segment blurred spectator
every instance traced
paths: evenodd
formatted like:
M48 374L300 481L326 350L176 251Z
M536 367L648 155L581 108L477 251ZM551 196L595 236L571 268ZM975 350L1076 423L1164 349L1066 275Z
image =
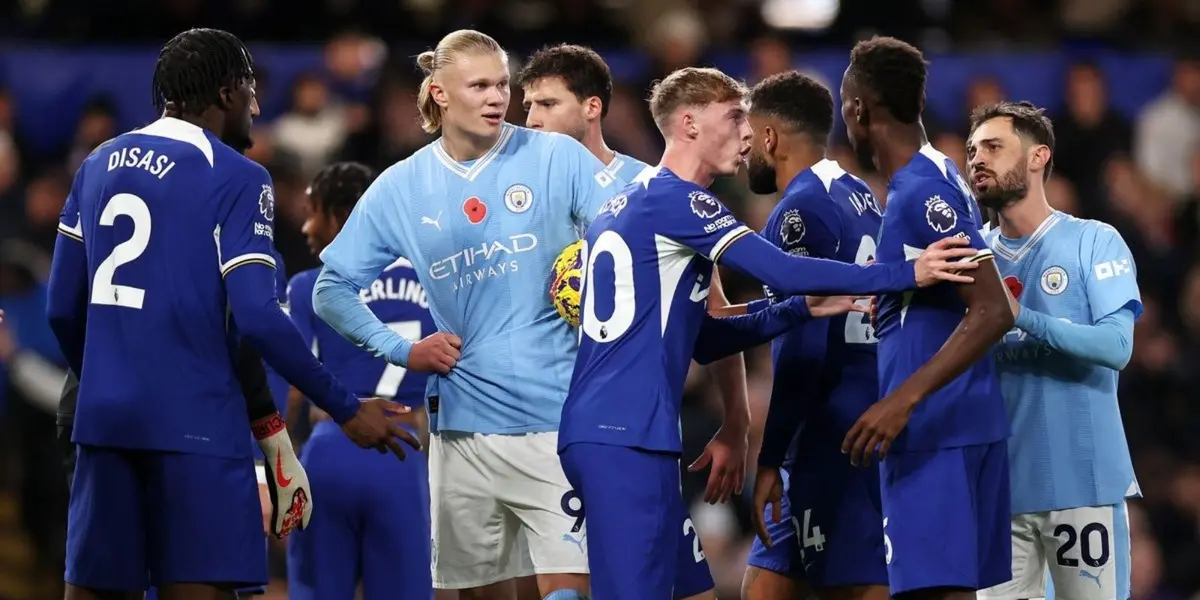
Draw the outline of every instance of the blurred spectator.
M293 84L290 110L274 122L273 129L275 147L299 158L302 171L307 174L314 174L325 164L344 141L347 131L346 113L342 107L333 103L326 83L316 74L306 73L297 78Z
M1105 219L1097 174L1101 173L1107 160L1114 155L1129 153L1131 128L1128 122L1110 107L1104 76L1096 66L1088 63L1076 63L1069 68L1066 81L1065 108L1054 122L1056 141L1055 171L1069 180L1080 193L1082 217Z
M1136 124L1134 150L1138 166L1152 183L1177 196L1181 196L1191 191L1192 179L1190 160L1193 152L1200 147L1200 55L1187 55L1176 62L1170 89L1142 111Z
M117 132L116 120L114 112L115 108L109 98L101 96L91 98L85 107L76 129L76 133L70 147L66 153L66 168L73 173L92 152L100 145L116 136Z

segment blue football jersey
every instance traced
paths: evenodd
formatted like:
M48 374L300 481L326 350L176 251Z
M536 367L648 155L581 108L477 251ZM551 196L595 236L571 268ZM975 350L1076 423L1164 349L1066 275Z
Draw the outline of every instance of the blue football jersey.
M581 297L580 344L558 438L560 450L573 442L589 442L634 447L652 451L681 453L680 406L684 383L703 318L715 260L736 240L752 231L738 221L707 190L660 167L656 176L629 186L606 204L587 232L583 261L586 267Z
M878 400L877 342L867 314L849 313L832 318L812 320L776 338L772 345L774 375L772 402L800 403L797 409L808 427L847 431L869 406ZM762 235L789 254L831 259L866 265L876 258L876 239L882 220L880 208L869 187L831 160L823 160L800 174L789 184L767 222ZM764 286L765 295L774 302L781 296L776 291Z
M80 240L85 245L90 286L74 442L83 444L240 457L249 456L247 411L232 360L238 334L229 320L223 276L240 266L255 263L273 266L274 197L268 172L200 128L177 119L165 118L116 138L93 154L80 167L58 228L64 237Z
M926 144L910 162L895 173L889 184L886 209L879 238L878 260L884 263L916 259L927 245L945 237L958 236L968 239L979 252L969 260L988 260L992 255L979 233L982 223L979 209L952 160ZM893 451L921 451L990 443L1008 438L1009 431L991 352L915 408L906 427L893 443ZM960 322L967 309L953 285L942 284L919 290L880 296L877 313L879 378L882 396L890 394L938 352Z
M393 399L408 406L423 406L428 373L409 372L404 367L389 364L382 358L376 358L344 338L317 317L312 306L313 287L320 269L312 269L293 276L288 287L292 318L317 357L353 392L361 397L381 397ZM378 278L360 292L360 297L377 317L400 335L416 342L436 331L429 309L428 298L411 263L402 258L384 270Z
M1004 399L1014 434L1009 441L1013 513L1024 513L1116 504L1126 497L1139 495L1117 399L1118 371L1064 354L1014 328L999 344L995 354ZM1138 317L1142 310L1133 255L1117 231L1107 224L1055 212L1028 237L1017 240L1004 239L997 228L986 236L1005 282L1023 306L1071 323L1088 325L1125 308Z
M430 377L427 395L442 398L432 428L483 433L520 433L557 430L577 345L575 333L558 315L547 292L552 278L552 263L562 249L579 238L578 230L596 215L601 205L618 191L613 178L585 147L568 136L505 125L497 143L487 154L467 164L454 161L437 140L383 172L360 199L343 230L320 256L325 264L360 287L367 289L383 269L402 256L412 262L426 294L437 329L462 337L462 357L449 375Z

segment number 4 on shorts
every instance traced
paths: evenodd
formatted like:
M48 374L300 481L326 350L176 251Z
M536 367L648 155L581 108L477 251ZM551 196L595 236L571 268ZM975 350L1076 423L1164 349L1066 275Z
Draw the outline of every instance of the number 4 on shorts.
M791 518L797 534L801 538L802 542L803 548L812 548L819 553L824 550L824 544L826 540L819 527L811 527L811 509L805 509L803 516L803 521L802 525L795 517Z

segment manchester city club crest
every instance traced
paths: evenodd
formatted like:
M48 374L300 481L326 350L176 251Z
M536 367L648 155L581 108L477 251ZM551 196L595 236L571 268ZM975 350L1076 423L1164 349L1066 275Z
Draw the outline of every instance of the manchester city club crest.
M530 208L533 198L532 190L528 186L521 184L514 184L507 189L504 195L504 202L506 207L512 212L518 214L525 212Z
M275 203L272 189L270 185L264 184L261 191L259 201L259 208L260 212L268 221L272 221L274 217L274 207Z
M1050 295L1060 295L1065 291L1068 285L1069 281L1067 273L1062 267L1056 266L1051 266L1042 273L1040 280L1040 286L1043 292Z

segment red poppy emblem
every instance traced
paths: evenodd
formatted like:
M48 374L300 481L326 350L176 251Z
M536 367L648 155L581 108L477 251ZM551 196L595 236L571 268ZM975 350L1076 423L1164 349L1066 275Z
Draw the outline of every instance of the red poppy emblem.
M1023 284L1014 276L1011 275L1004 278L1004 283L1007 287L1009 291L1014 298L1020 298L1021 294L1023 291Z
M465 215L471 224L479 224L486 218L487 212L487 205L477 197L469 197L464 203L462 208Z

